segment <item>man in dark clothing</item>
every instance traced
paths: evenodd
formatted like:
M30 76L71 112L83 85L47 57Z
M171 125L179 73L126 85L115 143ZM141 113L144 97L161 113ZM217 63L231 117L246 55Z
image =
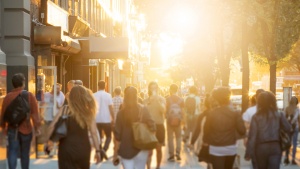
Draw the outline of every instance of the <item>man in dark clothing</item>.
M181 148L181 138L182 140L181 132L181 128L183 121L184 123L183 117L184 119L184 102L182 98L181 98L177 95L178 87L175 83L170 86L170 94L171 95L166 98L166 106L167 112L166 116L167 120L167 132L168 140L169 152L169 156L168 161L174 161L176 156L176 160L181 160L180 154ZM174 135L175 133L176 147L176 154L174 154Z
M1 118L0 120L2 128L7 131L8 139L7 153L8 163L9 169L17 169L17 161L19 150L21 154L21 169L29 169L29 163L30 147L32 139L33 126L34 126L35 136L40 135L40 130L41 120L39 116L38 111L37 101L35 97L32 93L28 92L28 100L30 108L30 115L32 122L33 120L33 125L31 124L30 119L26 119L16 128L11 126L8 122L4 121L4 115L5 111L12 101L24 90L25 84L25 78L23 74L19 73L12 76L12 83L14 88L11 92L7 94L3 101L1 113Z

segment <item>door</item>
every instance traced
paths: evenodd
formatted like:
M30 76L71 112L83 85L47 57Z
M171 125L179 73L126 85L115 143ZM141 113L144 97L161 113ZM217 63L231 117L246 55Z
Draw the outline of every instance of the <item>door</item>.
M55 66L38 66L37 69L36 94L36 98L38 102L38 107L40 115L44 122L42 125L41 129L42 135L37 138L36 143L36 158L41 158L46 157L44 151L44 146L45 138L47 130L47 126L45 122L45 117L48 116L55 116L57 112L56 105L56 96L55 94L50 96L50 94L49 94L52 90L53 85L57 83L57 67ZM55 86L53 89L53 93L56 93L57 88ZM46 93L47 97L44 97Z

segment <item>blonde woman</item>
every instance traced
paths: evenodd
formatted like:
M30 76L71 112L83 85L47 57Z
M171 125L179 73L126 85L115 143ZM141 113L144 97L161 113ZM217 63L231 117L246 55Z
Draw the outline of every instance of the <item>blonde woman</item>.
M95 117L96 105L92 92L88 89L82 86L74 86L70 92L69 103L68 107L70 111L67 123L68 132L66 137L62 138L59 142L58 164L60 169L86 169L90 168L90 161L91 147L88 134L89 130L91 132L93 145L96 149L95 159L98 164L101 158L99 146L99 141L97 135L97 130L95 121ZM54 120L51 124L49 128L48 139L53 131L55 124L58 120L62 114L61 110L57 115ZM51 147L51 142L47 144Z

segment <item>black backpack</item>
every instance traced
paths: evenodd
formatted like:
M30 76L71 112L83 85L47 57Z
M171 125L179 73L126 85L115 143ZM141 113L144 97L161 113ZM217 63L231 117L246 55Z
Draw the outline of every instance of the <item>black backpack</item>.
M186 99L185 103L186 113L189 115L193 115L195 114L196 106L196 101L195 97L188 96Z
M4 121L8 123L9 125L10 126L16 128L25 120L29 120L30 108L28 100L28 92L24 90L10 103L10 104L6 109L4 113Z

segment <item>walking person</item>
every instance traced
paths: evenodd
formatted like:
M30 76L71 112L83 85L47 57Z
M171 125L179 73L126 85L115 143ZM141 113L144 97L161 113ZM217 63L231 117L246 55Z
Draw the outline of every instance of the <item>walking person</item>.
M205 99L204 101L204 105L206 109L199 115L196 123L194 132L193 132L191 141L189 147L190 149L194 150L194 145L199 137L200 134L203 133L203 126L205 126L206 122L206 118L211 110L215 107L217 106L213 104L213 100L211 99L209 94L207 94ZM202 137L201 139L200 137L201 144L201 148L199 152L198 153L198 161L201 162L203 161L207 163L207 169L211 169L212 167L210 163L209 156L209 151L208 153L209 146L207 143L203 142L204 138L208 136L203 134Z
M280 167L282 152L280 144L280 136L279 134L281 129L286 132L290 132L292 130L290 125L282 113L279 113L277 109L276 99L274 95L270 92L265 91L259 94L257 102L257 112L253 117L251 121L250 128L245 156L245 159L248 160L255 158L255 163L257 164L257 168L262 169L279 169Z
M96 149L95 157L96 163L99 163L101 159L100 151L99 142L97 135L97 127L95 121L96 103L92 91L82 86L74 86L70 93L69 104L64 107L56 116L49 128L49 131L47 135L47 141L49 139L54 129L56 123L63 113L63 109L67 109L68 114L67 127L68 131L66 136L59 140L58 157L58 163L59 169L90 169L90 162L91 146L94 146ZM52 146L52 141L49 140L47 144L50 150ZM89 131L92 137L92 141L93 145L91 145L88 134Z
M286 119L288 120L292 127L293 131L291 135L292 145L293 146L292 153L292 165L297 165L296 161L295 160L297 148L297 144L299 129L299 122L300 118L299 109L297 106L298 105L298 101L297 97L293 96L290 101L288 106L286 107L284 111ZM290 149L287 149L285 152L285 158L284 162L286 165L290 163L289 159Z
M204 142L209 144L209 148L210 160L212 164L214 169L232 169L234 161L237 154L237 145L238 135L245 135L246 129L241 115L237 112L232 109L230 105L230 98L231 92L229 88L225 87L220 87L213 91L212 94L213 99L216 100L219 106L208 113L204 129L204 135L208 136L204 138Z
M114 117L118 117L117 116L118 111L119 113L120 107L123 103L123 98L121 96L121 87L116 87L114 90L114 97L112 99L113 105Z
M57 83L56 85L53 85L51 92L46 92L44 95L44 104L47 106L44 112L44 121L47 128L49 128L49 127L55 116L60 110L60 109L63 105L65 100L65 96L64 95L61 91L61 85ZM51 159L56 153L57 147L55 142L52 151L48 154ZM54 95L56 95L56 107L54 108ZM54 93L54 88L56 88L56 93ZM56 109L56 112L53 110Z
M139 149L134 146L133 131L132 127L133 123L141 120L142 122L146 123L149 128L152 132L156 132L156 126L155 122L152 118L146 107L139 104L138 103L137 89L133 87L126 87L124 93L124 102L120 111L117 115L116 121L114 129L114 134L116 142L114 149L113 161L116 166L119 160L118 157L119 155L121 157L121 161L124 169L145 169L147 160L148 159L149 151ZM140 116L143 119L139 119Z
M186 121L185 124L186 124L184 136L183 142L189 142L190 140L190 138L195 128L196 122L198 117L200 113L200 98L201 97L197 96L198 92L197 88L195 86L191 86L189 89L189 94L185 99L184 105L185 107L185 116Z
M69 98L69 94L71 90L75 85L75 80L70 80L67 84L67 92L65 96L65 100L64 104L67 105L68 103Z
M96 100L97 105L96 120L98 130L101 138L103 138L103 134L102 133L104 132L106 138L105 139L105 143L103 149L101 144L100 147L103 150L102 153L103 158L107 159L106 151L108 150L112 137L112 128L114 120L114 116L113 103L111 95L105 91L106 83L102 80L98 82L98 85L99 91L93 94Z
M243 117L244 122L246 127L247 133L249 133L250 126L252 118L256 113L257 111L257 103L258 97L260 94L261 93L265 91L262 89L258 89L255 94L255 98L251 98L256 100L252 101L252 102L256 104L254 104L245 111L242 117ZM252 158L251 159L252 168L255 169L257 168L257 166L255 162L255 158L254 157ZM247 143L247 139L249 138L245 137L244 140L244 144L246 147Z
M159 85L155 82L150 82L148 86L148 93L149 97L144 100L145 107L146 106L154 120L156 125L156 136L159 142L156 148L156 165L157 163L156 169L159 169L160 167L161 162L162 158L162 147L165 143L165 135L164 118L166 107L166 103L165 98L164 98L158 94L159 90ZM150 151L149 158L147 164L147 168L150 169L152 154L153 151Z
M176 84L172 84L170 87L170 94L171 95L166 98L167 108L166 114L167 124L167 134L168 140L169 156L168 161L172 162L176 160L180 161L181 159L180 152L181 154L181 138L182 140L181 131L181 127L184 122L184 120L182 120L184 116L184 100L180 97L177 94L178 90L178 86ZM174 150L174 136L175 134L175 140L176 144L175 153Z
M31 143L33 136L33 131L35 131L35 136L39 136L40 134L41 119L38 113L38 105L34 95L30 92L24 90L25 86L25 77L22 73L18 73L12 76L12 84L14 89L6 95L3 101L1 112L1 118L0 120L1 128L6 131L8 139L7 152L8 169L17 169L17 159L20 152L21 166L22 169L29 169L30 158L30 149ZM17 127L12 125L11 121L7 121L3 118L8 114L14 113L6 111L14 101L19 95L28 103L29 107L29 118L24 119ZM33 123L32 125L31 120Z

